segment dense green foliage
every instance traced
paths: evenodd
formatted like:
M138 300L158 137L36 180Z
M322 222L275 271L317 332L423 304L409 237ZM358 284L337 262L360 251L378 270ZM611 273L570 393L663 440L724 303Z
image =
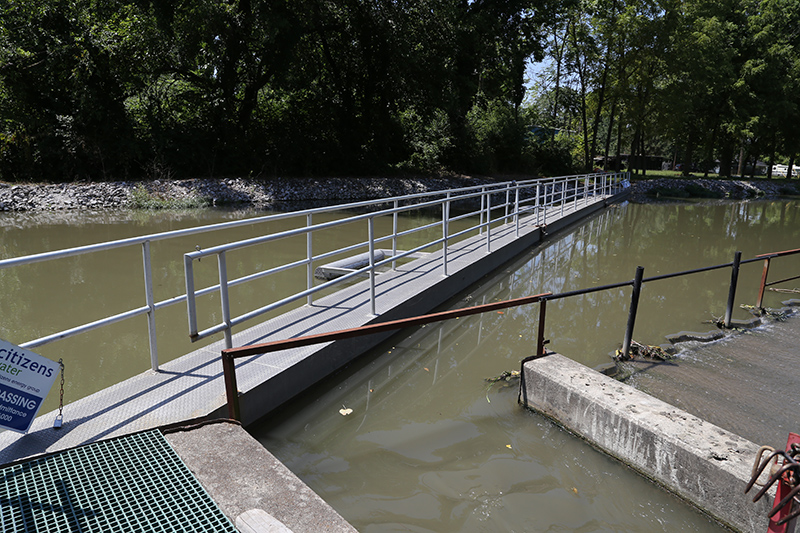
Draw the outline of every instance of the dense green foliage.
M520 166L525 121L520 111L526 62L534 54L541 58L540 32L549 17L547 1L399 0L5 0L0 19L0 175L5 180L89 177L114 178L143 175L154 177L248 173L255 175L345 173L453 169L507 170Z
M793 0L194 0L5 0L0 9L0 180L119 179L133 177L302 174L309 175L452 170L466 172L562 172L595 166L597 157L625 153L669 156L689 167L699 162L705 170L719 162L722 174L729 173L735 159L793 162L798 141L800 70L800 3ZM544 59L547 67L526 99L526 65ZM645 160L632 157L634 169Z
M663 157L670 166L680 164L685 174L693 168L705 173L717 166L721 175L752 173L757 160L763 159L771 170L772 163L795 163L800 131L795 126L800 118L800 3L795 0L583 0L560 12L558 19L549 27L548 50L550 61L538 81L534 103L544 126L575 131L573 153L586 169L601 160L615 164L617 154L631 154L630 165L634 170L654 168L657 158L644 159L644 155Z

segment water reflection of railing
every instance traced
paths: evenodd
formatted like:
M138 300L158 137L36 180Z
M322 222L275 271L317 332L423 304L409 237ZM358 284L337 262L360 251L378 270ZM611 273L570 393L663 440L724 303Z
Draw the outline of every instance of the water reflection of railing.
M593 174L500 183L490 185L425 193L304 210L147 235L43 253L0 260L0 269L4 269L133 246L141 246L145 295L144 305L19 344L23 348L34 348L142 315L147 315L151 368L157 371L159 366L156 338L156 311L219 291L222 299L227 300L227 287L296 266L307 266L309 290L313 288L311 261L317 261L367 245L363 243L315 256L311 254L310 237L312 231L336 226L336 223L311 225L312 215L350 209L373 209L388 203L394 208L349 218L374 220L376 216L391 214L394 221L392 236L369 240L373 244L391 239L394 253L400 237L435 226L442 225L443 237L430 243L426 247L457 240L470 230L448 235L448 224L473 216L479 216L479 224L470 229L485 233L489 247L492 226L512 220L520 225L522 217L529 216L528 223L546 224L547 216L560 208L562 213L566 202L575 200L589 202L593 195L618 192L628 174ZM220 284L191 292L191 299L185 294L155 302L150 245L154 242L299 217L305 218L308 225L297 232L308 235L308 256L287 265L228 282L225 271L224 250L220 250L220 279L226 278ZM402 232L397 227L398 213L444 205L448 216L443 216L443 221ZM478 210L449 217L449 205L470 199L481 204ZM188 255L191 261L208 254L210 249ZM287 236L289 231L265 237L263 242ZM305 297L311 298L312 290L295 295L290 301ZM373 263L362 271L373 271L385 263ZM222 321L227 326L232 323L229 316ZM349 275L336 280L340 282L353 277ZM230 334L230 327L221 329ZM222 313L228 305L225 300ZM499 196L502 200L493 205ZM118 280L124 284L130 280ZM250 313L247 318L258 315ZM188 287L193 281L187 280Z
M533 355L522 360L522 364L533 359L547 355L545 347L549 342L545 337L546 310L548 301L561 299L629 286L632 287L631 300L625 334L619 358L626 361L629 357L639 300L643 283L662 280L731 267L731 279L726 307L725 317L719 326L730 329L740 266L765 259L765 264L757 306L761 310L764 287L800 278L796 276L767 284L766 280L770 259L800 253L798 249L758 255L748 260L741 260L741 251L736 251L732 262L644 278L644 267L638 266L633 280L557 293L546 293L403 319L350 329L286 339L236 348L228 348L222 351L222 362L229 416L236 420L240 419L239 397L236 378L235 359L328 342L406 328L535 303L539 303L539 318L536 348Z
M476 232L485 236L486 251L491 253L492 227L512 221L518 238L521 225L546 225L548 214L552 217L555 209L561 216L569 203L574 202L576 209L583 202L587 205L592 196L613 194L621 188L626 174L594 174L583 176L573 176L501 183L489 186L478 186L362 203L358 207L374 207L388 204L392 207L319 224L313 224L313 216L321 210L296 211L292 216L305 218L306 226L299 228L187 253L184 259L190 338L194 341L222 332L228 348L232 347L232 328L291 303L305 298L307 304L312 305L314 294L356 277L365 275L369 276L369 296L371 313L377 316L375 291L376 277L380 268L394 268L398 259L416 256L426 250L441 246L441 266L443 275L448 276L448 246ZM228 289L233 287L296 267L306 267L307 289L236 317L231 316ZM295 261L232 280L228 279L226 254L231 251L304 235L307 242L307 255ZM312 233L365 221L367 225L367 241L315 255L312 248ZM366 248L365 266L352 269L335 279L315 286L313 264L347 253L358 253ZM202 331L198 328L196 296L217 291L220 295L222 321ZM219 284L199 290L194 287L194 262L208 256L217 256ZM422 209L441 209L442 220L402 232L398 232L398 214ZM398 250L397 243L399 238L441 226L441 237L402 251ZM382 236L375 236L375 218L390 216L393 220L392 233ZM480 204L479 208L451 217L451 206L454 202ZM476 224L455 233L450 233L450 224L471 218L479 220ZM376 258L381 243L392 243L385 259ZM420 199L424 196L425 200L409 205L400 205L401 200ZM338 209L356 206L351 204ZM499 203L492 202L499 196Z

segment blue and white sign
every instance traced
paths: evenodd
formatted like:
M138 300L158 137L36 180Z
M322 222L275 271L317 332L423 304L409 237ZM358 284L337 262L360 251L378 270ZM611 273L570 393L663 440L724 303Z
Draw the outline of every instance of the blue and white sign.
M60 364L0 339L0 427L22 433L27 433L41 406L59 373Z

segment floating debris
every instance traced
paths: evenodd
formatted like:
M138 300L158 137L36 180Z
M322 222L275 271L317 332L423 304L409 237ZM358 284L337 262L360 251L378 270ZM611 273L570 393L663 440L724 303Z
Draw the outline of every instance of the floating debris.
M519 379L520 375L520 371L505 371L499 375L495 377L490 378L486 378L485 381L489 383L486 390L486 398L488 403L492 403L489 398L489 393L494 383L501 382L508 382L515 379Z
M659 346L647 345L632 340L631 343L628 360L638 358L664 361L674 358L671 354ZM621 349L616 350L614 358L617 360L625 360Z
M768 308L761 308L754 306L745 304L741 304L740 307L747 310L756 317L760 317L767 316L777 321L782 322L788 320L788 315L785 311L775 310Z
M342 416L346 416L352 413L353 411L353 409L349 408L345 408L347 407L343 405L339 412Z
M780 293L800 293L800 288L794 288L790 289L782 288L775 288L770 287L768 290Z
M519 378L521 372L514 370L516 371L505 371L498 376L490 378L487 377L485 381L491 384L501 381L509 381L515 378Z

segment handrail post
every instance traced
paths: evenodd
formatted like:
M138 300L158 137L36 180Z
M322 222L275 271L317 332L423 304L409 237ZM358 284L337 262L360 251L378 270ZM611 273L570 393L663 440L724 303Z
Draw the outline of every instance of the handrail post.
M764 261L764 265L762 275L757 301L755 307L759 309L763 309L763 299L767 282L769 268L770 266L770 259L768 256Z
M308 231L306 232L307 256L307 289L310 290L313 286L313 269L312 260L313 256L312 249L312 241L313 241L311 228L312 224L312 215L310 212L307 216L307 227ZM313 296L310 292L307 297L307 305L312 305L313 300Z
M442 205L442 233L443 237L442 260L443 274L446 278L448 275L448 270L447 266L448 260L448 248L449 226L450 192L447 191L446 200Z
M487 201L486 202L487 209L486 216L486 249L487 253L491 253L491 191L486 196Z
M636 271L635 278L633 282L633 287L628 320L622 348L622 360L629 360L630 344L631 346L633 332L638 306L643 277L644 267L638 266Z
M485 206L485 194L486 188L482 186L481 191L481 198L480 217L479 234L483 233L484 212Z
M589 193L589 185L588 181L589 179L588 177L584 177L584 205L588 205Z
M220 293L221 307L223 323L225 324L224 335L225 344L226 348L232 348L232 331L230 315L230 310L226 258L226 252L223 251L218 254L218 264L220 287Z
M539 225L540 203L540 183L536 183L536 193L535 206L536 220L535 225Z
M547 206L547 186L548 185L544 184L543 199L543 210L542 214L543 220L541 225L546 226ZM537 220L538 222L538 218L537 216Z
M190 339L196 337L198 333L195 288L193 268L193 261L191 257L186 254L184 256L184 265L186 292L187 312Z
M392 257L395 258L397 254L397 245L398 223L398 214L397 210L399 206L399 201L395 200L393 204L394 209L393 218L392 250ZM391 264L392 271L396 270L396 260L393 260ZM448 198L450 194L448 191Z
M546 307L547 299L543 297L540 301L539 317L536 356L545 356L545 332Z
M516 237L519 237L519 197L520 191L519 186L516 186L515 193L514 217L515 229L515 233Z
M740 251L736 251L732 265L731 279L728 298L724 320L724 328L730 328L731 326L732 314L738 280L739 271L742 252Z
M368 233L369 255L369 263L370 269L369 273L370 287L370 299L371 313L373 316L377 316L376 307L375 284L375 259L374 254L375 250L374 233L374 217L368 217Z
M143 253L144 285L145 283L146 302L148 309L147 315L149 346L151 362L151 369L157 373L159 369L157 346L155 311L155 301L154 297L150 245L150 241L148 240L142 243Z
M234 357L222 351L222 357L223 375L225 384L228 413L229 418L234 420L241 421L240 407L239 400L235 366L235 362Z
M507 224L508 215L510 200L510 190L512 182L508 182L506 189L505 210L505 215L504 217L503 224Z

